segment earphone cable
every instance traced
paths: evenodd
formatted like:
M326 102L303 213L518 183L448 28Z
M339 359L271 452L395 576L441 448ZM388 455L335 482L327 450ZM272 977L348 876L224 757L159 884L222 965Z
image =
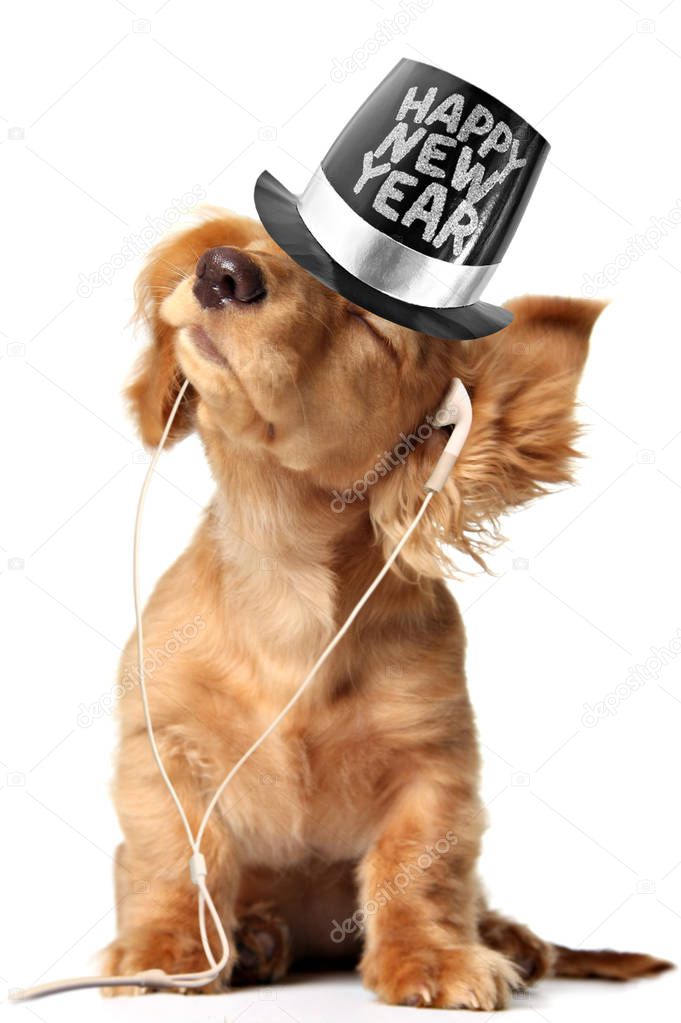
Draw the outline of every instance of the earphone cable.
M206 863L201 851L201 845L209 820L223 793L236 774L279 725L300 699L319 671L348 631L363 608L390 570L421 521L435 492L428 491L415 517L386 560L384 565L283 708L231 769L216 790L205 811L195 837L184 808L165 767L154 733L144 671L144 641L139 576L139 548L145 501L150 482L189 383L186 379L178 393L145 476L139 497L135 520L133 548L133 588L136 631L139 687L145 724L153 756L163 781L176 807L192 853L189 863L190 876L197 888L198 920L201 942L210 968L204 971L170 975L159 969L151 969L132 976L86 977L48 983L11 992L11 1001L23 1001L72 990L91 988L141 987L176 990L201 987L217 979L229 961L230 947L225 930L206 883L207 873ZM222 950L220 959L216 960L210 945L206 927L206 908L216 930Z

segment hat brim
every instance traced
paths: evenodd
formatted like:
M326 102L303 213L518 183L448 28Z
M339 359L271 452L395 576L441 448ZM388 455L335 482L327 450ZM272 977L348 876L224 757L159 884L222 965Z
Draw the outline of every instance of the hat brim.
M376 290L349 273L325 251L310 232L299 214L296 197L268 172L264 171L257 180L254 193L255 204L263 225L274 240L296 263L322 283L352 302L382 317L420 332L449 340L476 339L492 334L507 326L513 319L512 313L506 309L482 302L460 307L437 308L420 306L400 300Z

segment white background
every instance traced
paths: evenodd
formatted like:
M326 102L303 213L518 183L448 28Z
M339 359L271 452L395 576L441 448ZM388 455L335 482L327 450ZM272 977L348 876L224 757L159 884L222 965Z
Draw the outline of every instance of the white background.
M405 8L391 0L225 4L219 0L104 0L6 5L0 47L1 248L0 361L4 500L0 507L3 684L0 717L0 809L3 819L0 972L5 987L89 971L92 956L113 934L111 863L118 828L107 797L115 738L109 715L84 727L78 708L104 698L114 682L118 653L132 626L130 566L133 511L144 469L141 449L120 399L121 386L140 345L127 327L139 257L126 263L117 254L195 185L213 203L252 213L252 181L265 166L298 191L346 120L402 55L441 65L497 94L545 133L554 147L517 237L485 297L494 302L525 291L579 295L608 266L612 303L598 324L581 391L586 436L578 486L544 500L506 522L509 543L493 559L494 576L477 576L456 587L468 627L470 683L485 751L484 793L491 819L482 867L493 901L551 939L574 945L634 948L681 960L681 840L678 800L681 656L669 662L629 696L609 698L612 714L587 728L584 707L605 700L680 629L678 524L681 519L681 417L679 413L681 232L650 220L680 217L678 97L681 80L681 2L658 0L454 4L441 0ZM92 992L10 1009L17 1021L141 1017L141 1013L193 1020L318 1020L320 1015L379 1020L417 1012L383 1007L351 977L208 999L157 998L105 1002ZM551 981L513 1004L519 1020L676 1019L679 973L628 986ZM147 587L186 544L212 487L197 443L193 438L166 457L150 498L144 560ZM86 297L80 281L110 270L112 262L125 263ZM644 235L649 247L637 260L626 256L627 242Z

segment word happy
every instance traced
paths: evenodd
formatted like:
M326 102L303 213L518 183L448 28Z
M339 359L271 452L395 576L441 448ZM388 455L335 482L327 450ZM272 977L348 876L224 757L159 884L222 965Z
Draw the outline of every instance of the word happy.
M434 106L438 89L431 86L421 99L417 98L417 87L411 87L407 92L398 111L395 126L377 148L364 154L362 172L354 187L354 193L359 194L369 180L385 176L372 204L374 210L389 220L410 227L419 221L423 224L422 238L438 250L451 238L453 256L461 256L467 237L473 243L479 220L476 204L527 162L518 155L519 143L504 120L497 121L486 107L478 103L464 118L464 95L452 94ZM414 169L431 180L414 199L405 192L420 185L421 181L416 175L394 169L407 155L418 150ZM505 165L489 174L481 161L491 153L509 153ZM442 181L448 175L441 163L447 160L447 150L460 147L456 166L449 181ZM444 219L443 214L452 192L462 196L454 211Z

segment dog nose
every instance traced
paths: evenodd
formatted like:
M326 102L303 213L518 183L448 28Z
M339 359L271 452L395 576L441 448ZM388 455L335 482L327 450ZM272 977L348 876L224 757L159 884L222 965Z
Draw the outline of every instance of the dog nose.
M227 247L215 247L204 252L197 262L195 273L197 277L192 291L203 308L218 308L230 302L251 303L265 295L264 279L259 267L247 254L237 248Z

